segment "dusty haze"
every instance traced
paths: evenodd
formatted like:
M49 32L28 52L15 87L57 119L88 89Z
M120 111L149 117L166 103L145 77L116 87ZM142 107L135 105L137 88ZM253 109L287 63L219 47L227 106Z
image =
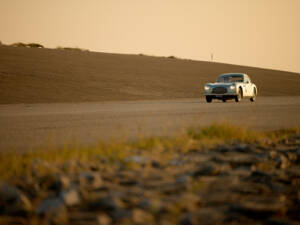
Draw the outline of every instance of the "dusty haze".
M23 1L11 0L1 0L0 15L0 40L8 44L19 41L26 42L38 42L49 47L66 46L86 48L94 51L136 54L140 53L163 56L173 55L183 58L202 60L211 60L211 53L214 53L214 61L297 72L300 72L299 60L300 56L300 31L299 26L300 16L298 12L300 8L300 0L190 0L186 1L172 0L159 1L133 0L124 1L110 0L91 0L87 1L73 0L54 0L50 1L30 0Z

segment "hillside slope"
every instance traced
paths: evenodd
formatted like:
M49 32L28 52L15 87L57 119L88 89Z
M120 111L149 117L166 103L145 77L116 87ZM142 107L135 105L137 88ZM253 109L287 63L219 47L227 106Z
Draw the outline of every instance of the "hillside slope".
M240 66L226 64L186 60L138 55L113 54L52 49L33 49L17 47L0 46L0 104L23 103L70 102L123 100L156 99L195 98L202 97L204 84L215 80L218 74L229 72L244 72L249 74L253 81L258 87L259 95L268 96L300 95L300 74L271 70Z

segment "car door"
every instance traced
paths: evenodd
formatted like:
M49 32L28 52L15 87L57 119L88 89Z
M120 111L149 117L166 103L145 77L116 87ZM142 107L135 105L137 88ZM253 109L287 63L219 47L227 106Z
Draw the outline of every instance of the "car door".
M245 77L244 82L245 88L245 92L246 92L245 96L252 96L252 88L253 90L252 85L250 79L247 77Z
M251 78L246 79L248 80L247 86L247 90L248 96L253 96L253 90L254 90L253 86L254 86L250 79Z
M242 82L243 92L243 96L249 96L248 91L248 82L247 84L248 80L247 77L244 77L243 84Z

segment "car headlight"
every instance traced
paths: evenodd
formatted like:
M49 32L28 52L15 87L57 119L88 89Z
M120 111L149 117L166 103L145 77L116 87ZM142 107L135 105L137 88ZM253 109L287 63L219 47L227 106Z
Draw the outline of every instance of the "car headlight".
M230 90L234 90L235 89L235 85L231 85L230 88Z
M204 90L206 91L210 90L210 87L208 86L204 86Z

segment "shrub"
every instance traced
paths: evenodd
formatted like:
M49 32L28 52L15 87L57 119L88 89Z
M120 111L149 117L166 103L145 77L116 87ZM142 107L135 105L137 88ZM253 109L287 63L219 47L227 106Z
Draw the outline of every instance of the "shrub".
M27 44L28 47L33 48L44 48L44 46L40 44L36 43L31 43Z
M176 57L174 56L170 56L167 58L172 59L176 59Z
M27 45L26 44L21 42L18 42L13 44L10 46L17 47L27 47Z

